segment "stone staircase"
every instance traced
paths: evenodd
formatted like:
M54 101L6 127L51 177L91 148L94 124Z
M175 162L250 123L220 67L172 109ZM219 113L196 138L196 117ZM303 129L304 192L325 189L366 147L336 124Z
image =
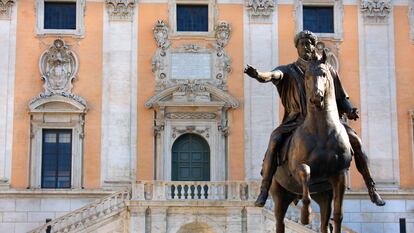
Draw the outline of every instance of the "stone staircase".
M91 226L114 216L126 210L126 201L130 200L131 196L131 192L129 188L128 190L120 191L98 200L79 209L73 211L67 214L53 220L29 232L30 233L43 233L48 232L53 233L76 232L91 232L86 230Z
M241 232L250 233L268 233L275 232L275 221L273 213L273 202L269 201L263 209L253 207L254 197L257 184L246 182L194 182L151 181L147 182L141 182L132 185L132 189L123 190L110 195L53 220L29 232L32 233L44 233L89 232L144 233L150 231L154 233L176 233L180 226L196 216L196 219L207 219L216 221L221 230L217 228L219 232L237 233ZM310 233L319 232L319 213L312 213L312 222L306 226L300 225L300 206L291 205L285 219L286 233ZM355 233L355 232L343 226L343 233ZM228 217L223 217L223 213L227 213ZM242 226L244 221L245 227Z

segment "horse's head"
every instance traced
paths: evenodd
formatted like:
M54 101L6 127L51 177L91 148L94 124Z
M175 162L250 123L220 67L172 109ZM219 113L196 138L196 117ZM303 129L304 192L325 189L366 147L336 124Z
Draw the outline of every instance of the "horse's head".
M307 62L305 70L305 80L304 78L307 99L309 100L309 104L315 106L319 110L324 110L325 106L326 95L329 90L330 80L331 82L332 78L327 61L326 53L324 51L321 59L313 60Z

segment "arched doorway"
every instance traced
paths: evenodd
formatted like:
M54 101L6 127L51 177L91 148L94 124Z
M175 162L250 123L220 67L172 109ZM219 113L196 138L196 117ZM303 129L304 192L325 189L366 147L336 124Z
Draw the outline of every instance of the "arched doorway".
M172 181L210 181L210 149L208 144L205 139L198 135L189 133L181 136L174 142L172 149Z

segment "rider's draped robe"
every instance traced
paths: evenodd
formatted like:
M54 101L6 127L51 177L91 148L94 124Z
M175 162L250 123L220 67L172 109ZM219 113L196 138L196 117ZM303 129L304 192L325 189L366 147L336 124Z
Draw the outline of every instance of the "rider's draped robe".
M282 122L273 132L273 136L276 133L285 137L291 134L297 127L303 123L306 115L306 97L304 81L304 68L303 61L299 59L299 60L293 63L275 68L273 71L279 70L283 73L283 77L278 80L272 80L273 83L277 88L282 104L284 107L284 114ZM336 101L340 118L345 113L352 111L352 105L347 94L343 88L337 73L330 65L329 70L334 81ZM343 123L347 131L352 130L344 121ZM262 82L262 80L257 80Z

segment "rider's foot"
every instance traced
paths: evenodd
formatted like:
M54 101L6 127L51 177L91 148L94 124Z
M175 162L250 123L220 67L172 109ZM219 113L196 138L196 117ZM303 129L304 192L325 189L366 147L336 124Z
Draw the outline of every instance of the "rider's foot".
M367 189L369 190L368 191L371 201L377 205L378 206L384 206L386 204L384 200L381 198L380 194L376 191L375 187L371 187Z
M263 207L265 204L268 197L268 191L264 191L262 190L259 195L256 201L255 202L255 206L258 207Z

